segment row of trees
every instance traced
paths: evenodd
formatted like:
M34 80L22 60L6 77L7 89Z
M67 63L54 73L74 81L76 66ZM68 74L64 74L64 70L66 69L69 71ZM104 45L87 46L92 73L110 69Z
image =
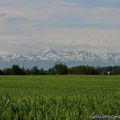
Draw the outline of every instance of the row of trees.
M67 65L66 65L62 63L56 63L53 67L47 70L45 70L42 68L40 69L36 66L30 69L25 69L24 67L20 68L22 67L19 67L19 65L14 65L10 68L5 69L1 70L0 71L0 75L64 75L68 74L73 75L107 75L109 71L109 74L114 75L120 74L120 66L116 66L100 67L84 66L85 65L74 67L68 68Z

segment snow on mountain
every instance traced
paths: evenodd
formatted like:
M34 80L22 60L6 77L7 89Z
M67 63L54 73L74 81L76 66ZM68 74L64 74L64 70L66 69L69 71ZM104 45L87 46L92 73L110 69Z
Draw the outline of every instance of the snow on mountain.
M0 67L8 67L14 64L18 64L22 66L29 67L34 67L32 66L36 65L40 67L46 68L50 67L57 61L61 61L66 63L67 65L72 66L84 64L85 65L103 66L114 65L120 65L120 53L110 52L103 52L97 53L85 51L73 50L67 50L55 49L52 48L48 49L41 49L35 53L31 53L30 55L10 54L8 54L0 53Z

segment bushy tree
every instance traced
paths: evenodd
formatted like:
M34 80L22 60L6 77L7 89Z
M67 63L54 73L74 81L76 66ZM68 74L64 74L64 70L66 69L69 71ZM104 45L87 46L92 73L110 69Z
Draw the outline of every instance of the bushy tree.
M4 74L3 70L0 70L0 75L3 75Z
M24 68L20 68L19 65L14 65L10 68L5 68L7 69L0 70L0 75L63 75L67 74L78 75L108 75L108 71L110 74L111 75L120 75L120 66L112 66L102 67L98 67L86 66L83 65L70 68L66 67L68 66L63 63L57 62L53 67L48 69L49 70L45 70L42 68L40 69L36 66L31 69L27 69L23 67Z
M40 75L47 75L48 74L47 71L45 71L42 67L40 70Z
M22 75L22 69L18 66L20 65L13 65L11 69L11 73L14 75Z
M39 75L40 73L40 71L37 66L34 66L31 70L31 74L34 75Z
M59 62L60 63L56 63L53 68L54 71L56 75L63 75L68 74L68 69L67 65L64 64Z
M55 71L54 68L49 68L48 73L50 75L55 75Z
M12 75L12 71L11 68L7 68L3 70L5 76L6 75Z
M71 74L82 75L97 75L98 73L97 69L93 67L87 66L81 65L83 66L80 66L74 67L69 70Z

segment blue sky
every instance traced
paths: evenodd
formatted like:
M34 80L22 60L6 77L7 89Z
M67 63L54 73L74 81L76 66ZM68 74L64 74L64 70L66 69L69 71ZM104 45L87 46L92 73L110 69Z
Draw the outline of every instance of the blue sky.
M37 50L44 47L58 47L62 48L63 47L83 45L88 45L109 47L112 49L116 48L120 48L119 43L120 45L120 0L19 0L21 1L15 0L0 0L0 52L10 52L17 53L15 52L23 53Z
M68 2L73 2L74 3L75 2L81 4L85 5L83 6L96 7L112 7L117 8L118 7L119 9L120 5L120 1L118 0L73 0L75 1L71 0L65 0Z

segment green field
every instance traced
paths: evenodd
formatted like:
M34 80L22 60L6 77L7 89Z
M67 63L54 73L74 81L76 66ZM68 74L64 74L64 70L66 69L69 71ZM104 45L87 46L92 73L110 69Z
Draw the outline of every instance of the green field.
M93 115L120 115L120 76L0 76L0 120L90 120L90 116Z

